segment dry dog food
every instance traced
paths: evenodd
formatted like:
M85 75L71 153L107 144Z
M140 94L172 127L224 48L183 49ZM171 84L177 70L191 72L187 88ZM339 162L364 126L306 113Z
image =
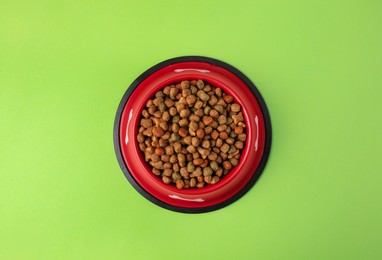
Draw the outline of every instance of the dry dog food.
M234 167L239 163L240 153L244 146L246 138L244 118L239 104L235 103L233 97L227 94L220 88L212 86L200 80L184 81L178 84L167 86L162 90L158 91L153 98L148 101L142 113L137 141L146 161L152 166L152 173L161 178L164 183L175 185L178 189L189 188L200 188L210 184L215 184Z

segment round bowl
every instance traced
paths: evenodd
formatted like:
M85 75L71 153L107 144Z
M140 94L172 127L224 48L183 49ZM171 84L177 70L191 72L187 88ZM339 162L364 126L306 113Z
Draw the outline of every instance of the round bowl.
M219 209L230 204L240 198L252 187L263 171L269 155L271 143L271 127L269 114L264 101L254 84L242 73L227 63L211 58L195 56L188 56L170 59L153 66L136 79L127 90L122 99L117 111L114 127L114 144L116 155L122 170L129 181L137 191L150 201L164 208L175 211L189 213L200 213ZM215 86L219 87L228 94L233 96L235 101L241 105L246 127L247 140L242 151L239 164L234 168L216 184L206 186L202 188L192 188L179 190L173 185L165 184L156 176L152 174L150 166L145 162L144 157L138 146L137 137L141 113L147 101L159 90L168 85L177 83L183 80L191 80L193 79L201 79Z

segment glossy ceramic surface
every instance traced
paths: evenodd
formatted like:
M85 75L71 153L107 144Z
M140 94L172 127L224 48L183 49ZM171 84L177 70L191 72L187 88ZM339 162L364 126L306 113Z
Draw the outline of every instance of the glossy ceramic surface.
M226 65L218 61L206 58L185 57L164 62L147 71L130 86L123 99L116 120L117 141L116 148L117 156L121 153L120 163L125 175L137 190L148 199L161 206L178 211L191 212L206 211L221 207L235 200L249 189L260 174L263 166L259 169L260 162L267 158L269 152L270 138L270 130L269 119L267 114L267 123L264 117L264 113L259 101L260 96L256 97L254 93L243 79L226 68L215 64ZM186 189L180 190L173 186L165 184L156 176L151 173L150 167L144 160L136 139L142 110L148 100L159 90L170 84L178 83L183 80L191 80L193 79L201 79L213 85L221 88L227 93L233 96L236 102L241 105L246 125L247 139L238 165L231 170L219 183L201 188ZM268 146L264 157L266 142Z

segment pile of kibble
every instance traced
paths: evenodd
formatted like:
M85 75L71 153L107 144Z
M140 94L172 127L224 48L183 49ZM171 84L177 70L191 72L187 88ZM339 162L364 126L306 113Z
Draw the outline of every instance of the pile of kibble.
M177 189L190 188L201 188L208 184L215 184L234 167L239 163L240 153L244 146L246 138L244 117L241 111L241 106L235 102L233 97L225 93L221 88L215 87L200 80L184 81L178 84L167 86L162 90L158 91L153 98L148 101L142 112L139 131L137 138L140 150L144 153L144 158L152 167L152 173L162 179L163 183L176 185Z

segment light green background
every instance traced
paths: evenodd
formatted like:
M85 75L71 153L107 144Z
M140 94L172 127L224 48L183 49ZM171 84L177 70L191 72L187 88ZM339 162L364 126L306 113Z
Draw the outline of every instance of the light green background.
M382 220L382 137L382 89L382 2L377 0L351 1L85 1L28 1L0 0L0 259L382 259ZM132 81L148 68L163 60L181 55L202 55L224 60L242 71L258 86L270 110L274 136L270 160L260 180L243 198L226 208L206 214L192 215L171 212L152 204L135 191L122 174L114 154L112 136L114 116L121 97Z

